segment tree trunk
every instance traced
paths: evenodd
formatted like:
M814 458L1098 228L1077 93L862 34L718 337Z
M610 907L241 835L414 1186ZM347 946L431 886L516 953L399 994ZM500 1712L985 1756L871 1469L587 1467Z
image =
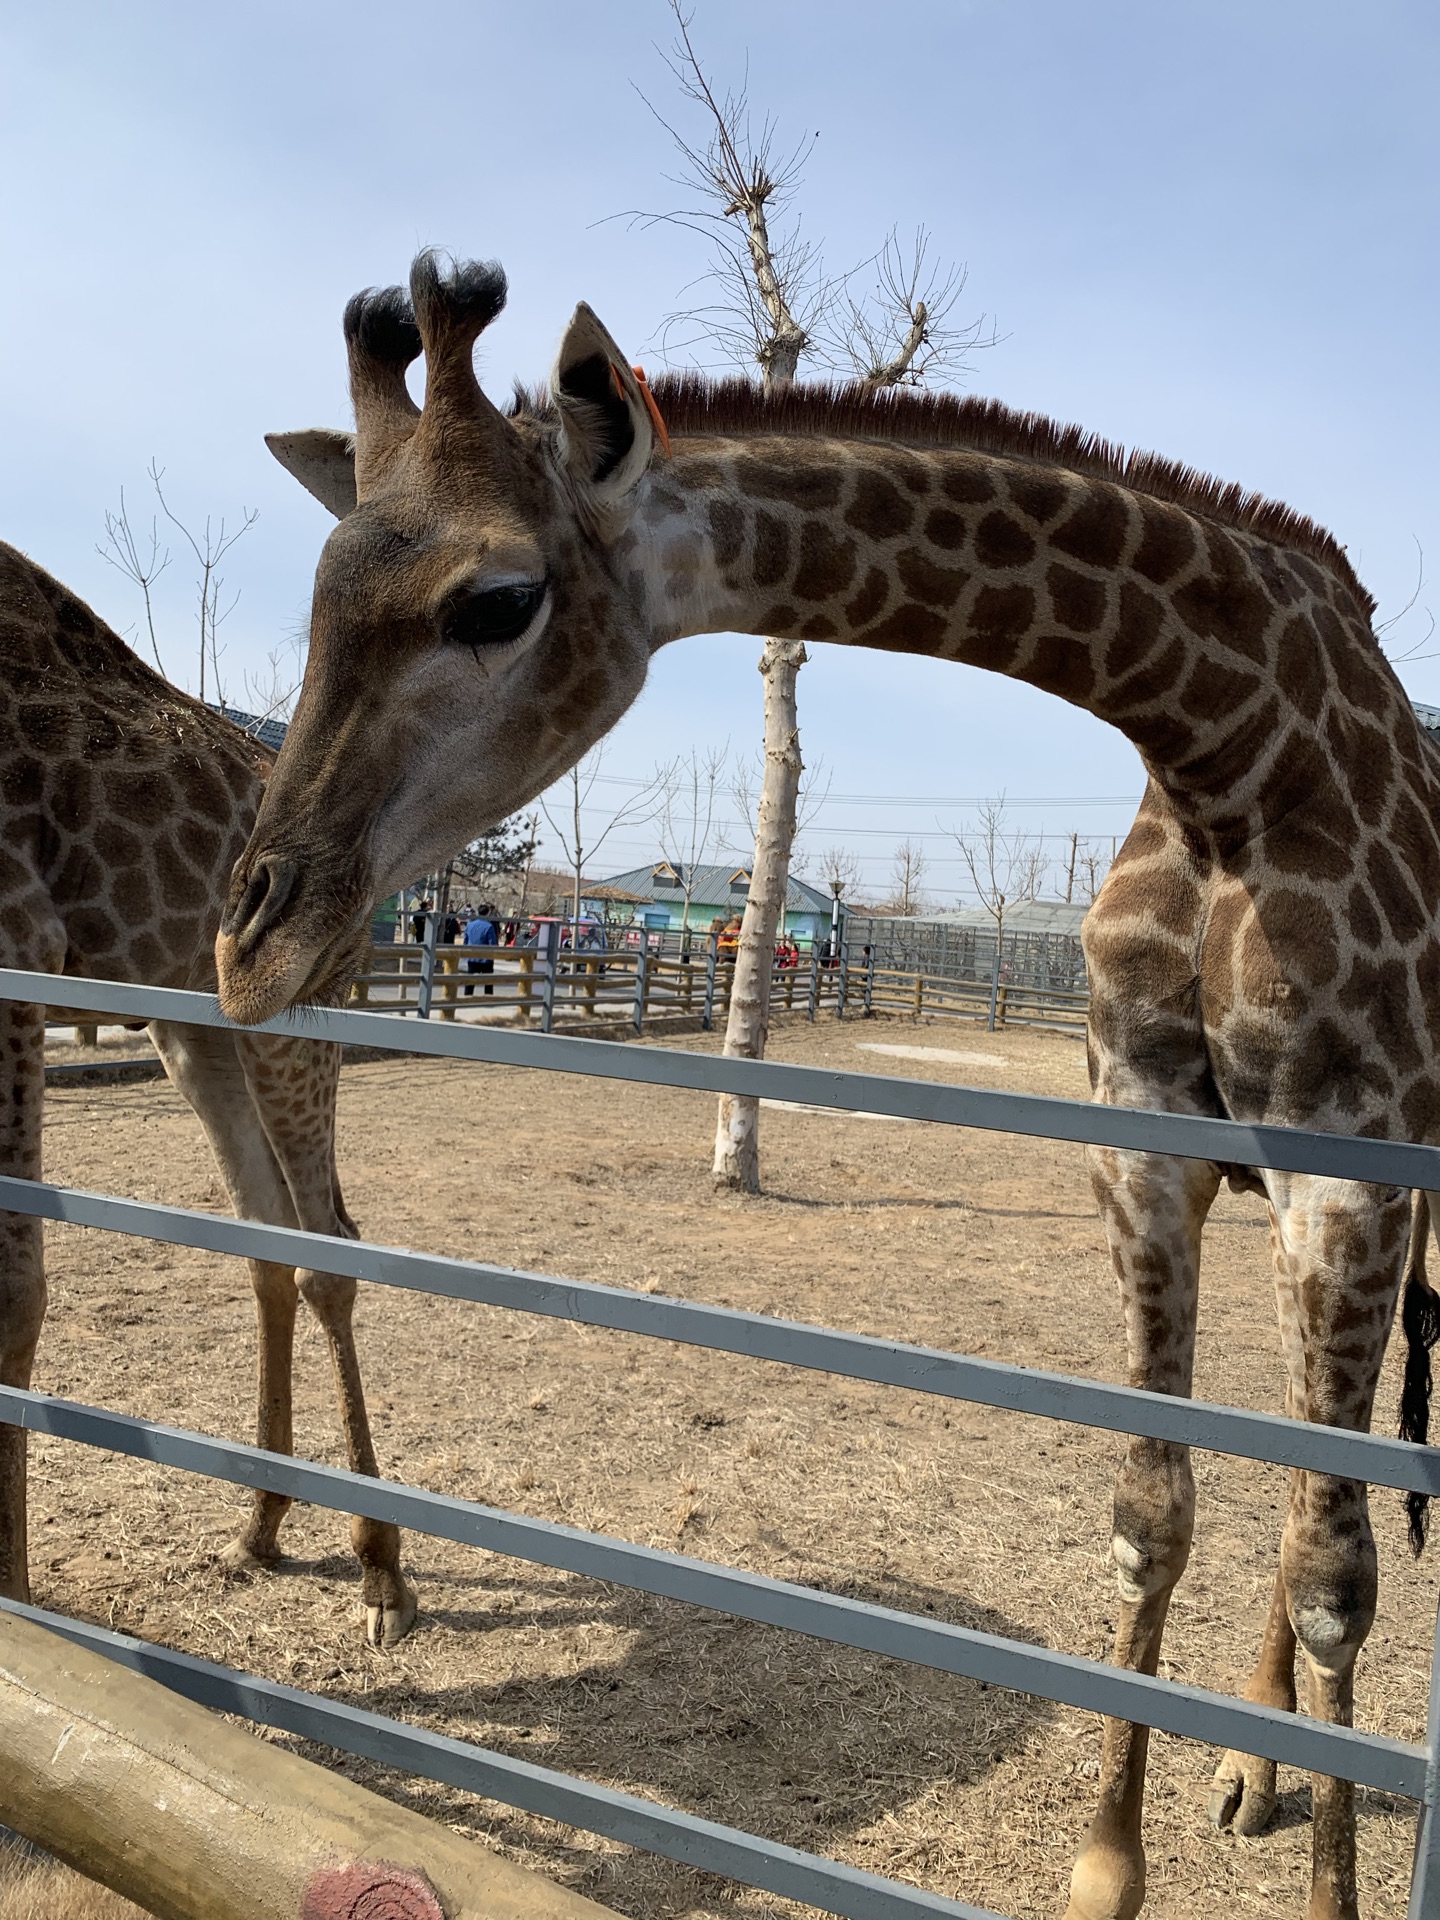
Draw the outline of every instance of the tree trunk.
M803 643L767 638L759 669L764 679L765 767L759 802L755 853L738 949L723 1052L728 1057L763 1059L767 1040L775 943L784 911L802 768L796 706L796 679L807 657ZM713 1174L717 1187L750 1193L759 1193L758 1100L752 1096L720 1096Z

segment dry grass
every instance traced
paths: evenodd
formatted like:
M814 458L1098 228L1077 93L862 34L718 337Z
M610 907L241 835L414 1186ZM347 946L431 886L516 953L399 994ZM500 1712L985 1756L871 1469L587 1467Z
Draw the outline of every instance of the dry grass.
M115 1894L46 1857L37 1855L22 1845L0 1842L0 1920L147 1920L142 1910Z
M343 1519L314 1509L291 1516L289 1573L247 1581L226 1578L214 1557L238 1521L233 1489L43 1439L34 1443L33 1558L38 1601L729 1821L1030 1920L1060 1912L1070 1860L1092 1800L1099 1737L1088 1715L421 1537L407 1543L423 1611L417 1631L390 1656L365 1651ZM435 1488L1080 1652L1107 1654L1114 1592L1105 1557L1115 1437L541 1319L374 1288L362 1302L361 1335L382 1471ZM765 1114L767 1198L715 1198L706 1178L714 1108L705 1096L434 1061L349 1067L341 1089L341 1161L351 1205L371 1238L684 1295L1114 1379L1122 1354L1111 1278L1077 1148L794 1111ZM36 1384L145 1415L249 1438L252 1354L249 1290L239 1262L61 1227L48 1231L53 1293ZM1308 1786L1286 1774L1277 1829L1255 1843L1220 1839L1204 1821L1210 1752L1159 1735L1150 1765L1150 1916L1301 1914L1308 1873ZM1163 1671L1238 1691L1258 1648L1287 1482L1279 1470L1204 1455L1197 1554L1176 1602ZM452 1791L347 1760L346 1772L631 1914L773 1915L782 1903ZM191 1205L219 1203L192 1118L165 1084L61 1091L49 1102L51 1176ZM1082 1049L1055 1035L800 1022L775 1034L776 1057L1067 1094L1084 1092ZM1256 1201L1223 1196L1207 1244L1197 1390L1207 1397L1273 1408L1281 1399L1264 1221ZM1382 1563L1381 1611L1359 1683L1359 1722L1403 1738L1422 1738L1434 1580L1408 1561L1398 1495L1374 1499ZM1408 1805L1361 1795L1361 1895L1367 1920L1403 1914L1413 1823ZM308 1326L299 1343L298 1448L335 1460L336 1426L319 1338ZM960 1047L994 1056L988 1065L857 1052L861 1039ZM1377 1424L1393 1431L1393 1366Z

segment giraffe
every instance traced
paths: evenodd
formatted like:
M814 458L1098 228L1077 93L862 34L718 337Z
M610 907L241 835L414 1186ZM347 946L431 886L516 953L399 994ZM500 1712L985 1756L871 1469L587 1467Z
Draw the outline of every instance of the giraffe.
M272 450L339 518L317 564L308 671L294 722L234 876L217 949L223 1006L245 1022L342 991L368 903L540 792L618 719L640 691L652 652L689 633L732 630L952 659L1025 680L1107 720L1133 741L1149 772L1144 804L1084 928L1092 988L1088 1060L1097 1101L1421 1141L1440 1139L1440 767L1372 633L1373 604L1334 538L1286 507L990 401L796 387L766 399L745 383L674 377L645 390L594 313L582 304L567 327L548 389L501 414L477 385L472 348L506 295L498 266L416 259L409 287L358 294L344 314L357 432L273 435ZM1366 1428L1404 1267L1412 1199L1394 1189L1100 1148L1088 1159L1123 1304L1130 1383L1169 1394L1191 1392L1202 1227L1223 1177L1263 1192L1269 1206L1288 1411L1309 1420ZM1270 1620L1249 1696L1293 1709L1298 1649L1313 1714L1348 1725L1356 1659L1373 1620L1377 1568L1363 1485L1294 1475ZM1189 1558L1196 1498L1186 1449L1136 1437L1126 1445L1116 1484L1112 1552L1121 1596L1115 1659L1154 1674L1170 1598ZM1068 1920L1131 1920L1143 1905L1145 1728L1105 1723L1097 1807L1073 1867ZM1315 1779L1310 1920L1356 1917L1353 1788ZM1229 1753L1215 1772L1212 1819L1251 1833L1274 1808L1274 1767ZM425 353L424 411L408 395L404 368Z
M173 688L150 669L73 594L15 549L0 543L0 966L197 990L215 989L214 945L228 872L251 827L273 756L230 721ZM355 1238L333 1163L339 1047L158 1021L149 1030L168 1074L201 1121L237 1215ZM250 1261L259 1321L258 1444L290 1452L292 1343L299 1288L323 1326L333 1363L350 1463L358 1472L377 1473L351 1324L355 1283L345 1277ZM40 1179L45 1008L0 1002L0 1167L12 1175ZM40 1219L0 1214L0 1381L27 1387L46 1306ZM368 1638L392 1645L413 1622L416 1602L400 1570L398 1529L356 1517L351 1537L362 1566ZM0 1425L0 1593L27 1600L25 1434ZM222 1557L231 1568L259 1568L279 1560L278 1530L290 1500L257 1492L248 1521Z

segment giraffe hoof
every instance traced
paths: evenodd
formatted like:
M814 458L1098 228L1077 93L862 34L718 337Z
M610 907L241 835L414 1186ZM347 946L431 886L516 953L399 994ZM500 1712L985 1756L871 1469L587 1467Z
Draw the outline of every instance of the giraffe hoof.
M1264 1831L1273 1817L1277 1802L1274 1764L1244 1756L1228 1756L1216 1773L1208 1801L1208 1813L1211 1824L1218 1830L1231 1832L1240 1837L1255 1837Z
M409 1633L417 1618L417 1601L413 1592L407 1587L401 1604L374 1604L366 1606L366 1642L372 1649L390 1648L396 1645Z
M218 1563L225 1571L233 1573L251 1573L273 1571L285 1557L276 1544L267 1548L253 1544L242 1535L231 1541L218 1555Z

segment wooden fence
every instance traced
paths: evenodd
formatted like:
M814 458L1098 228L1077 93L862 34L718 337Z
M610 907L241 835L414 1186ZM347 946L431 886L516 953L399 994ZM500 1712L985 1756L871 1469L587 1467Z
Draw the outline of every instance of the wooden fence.
M522 1026L577 1028L606 1025L644 1033L648 1026L698 1022L705 1029L722 1025L728 1012L734 965L709 939L686 952L624 947L602 950L497 947L482 950L494 968L489 974L467 971L477 949L398 942L372 947L369 970L355 981L350 1003L381 1011L419 1013L453 1022L460 1012L497 1015ZM1078 1032L1084 1029L1089 997L1084 989L1051 987L1006 977L1002 967L987 980L872 963L846 947L834 963L815 950L792 966L775 965L771 990L772 1011L818 1016L956 1019L993 1028L1036 1024Z

